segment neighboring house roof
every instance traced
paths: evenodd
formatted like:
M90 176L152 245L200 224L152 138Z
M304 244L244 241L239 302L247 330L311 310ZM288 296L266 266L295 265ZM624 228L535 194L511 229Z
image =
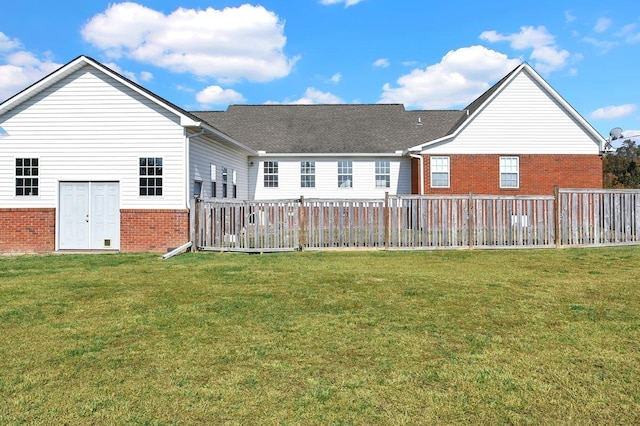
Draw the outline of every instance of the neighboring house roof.
M402 104L340 104L336 105L232 105L225 111L205 111L193 112L194 115L255 149L272 153L295 154L325 154L329 153L344 154L377 154L404 151L411 146L445 136L460 119L466 115L466 111L442 111L406 110Z

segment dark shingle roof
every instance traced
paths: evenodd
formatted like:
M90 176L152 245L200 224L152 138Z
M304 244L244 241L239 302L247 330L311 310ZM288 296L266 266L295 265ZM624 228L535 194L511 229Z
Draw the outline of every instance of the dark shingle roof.
M211 111L191 112L197 117L239 141L255 149L272 153L391 153L439 138L449 134L452 128L466 115L466 111L407 111L401 104L343 104L341 105L232 105L225 111Z

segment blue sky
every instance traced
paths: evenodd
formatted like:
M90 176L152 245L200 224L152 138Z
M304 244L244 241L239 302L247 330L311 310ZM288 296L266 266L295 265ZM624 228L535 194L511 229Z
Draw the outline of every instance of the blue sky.
M81 54L91 56L186 110L223 110L231 103L402 103L413 109L461 109L522 61L527 61L583 116L605 137L614 126L624 128L625 135L640 134L640 83L640 4L637 0L523 1L490 1L434 2L422 0L266 0L255 2L208 0L140 0L136 2L112 2L92 0L71 0L52 2L23 0L6 2L0 8L0 102Z

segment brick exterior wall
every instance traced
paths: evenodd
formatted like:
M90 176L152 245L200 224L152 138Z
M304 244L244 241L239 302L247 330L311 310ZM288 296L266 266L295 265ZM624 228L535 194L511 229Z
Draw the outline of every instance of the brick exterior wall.
M189 210L154 210L132 209L122 209L120 213L120 221L121 237L120 246L122 252L166 252L168 248L178 247L190 240L189 227Z
M175 248L189 241L189 210L120 210L121 239L120 243L121 251L126 252L166 252L168 248ZM27 208L23 209L0 209L0 253L16 253L51 252L55 251L56 225L56 210L52 208L46 209Z
M16 208L14 209L0 209L0 252L9 253L36 252L52 252L55 248L55 209L51 208Z
M511 155L519 157L519 189L500 189L500 156L510 156L506 155L450 155L450 188L430 188L430 155L424 155L424 194L466 194L471 193L493 195L552 195L554 186L557 185L561 188L602 188L603 182L602 159L597 155ZM411 163L415 168L420 166L415 163Z

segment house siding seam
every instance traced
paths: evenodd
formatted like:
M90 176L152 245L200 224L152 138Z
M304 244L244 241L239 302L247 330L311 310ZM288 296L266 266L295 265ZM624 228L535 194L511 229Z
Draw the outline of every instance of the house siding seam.
M602 188L602 161L599 155L517 155L511 154L499 155L450 155L450 188L431 188L430 181L430 155L424 155L424 186L425 194L465 194L470 193L492 195L552 195L556 185L565 188ZM519 156L519 189L506 189L500 188L500 160L502 156Z
M189 227L189 210L173 210L121 209L120 213L121 237L121 252L165 252L169 249L177 247L190 240Z
M0 210L0 252L10 253L31 252L52 252L55 248L55 209L51 208L9 208Z

